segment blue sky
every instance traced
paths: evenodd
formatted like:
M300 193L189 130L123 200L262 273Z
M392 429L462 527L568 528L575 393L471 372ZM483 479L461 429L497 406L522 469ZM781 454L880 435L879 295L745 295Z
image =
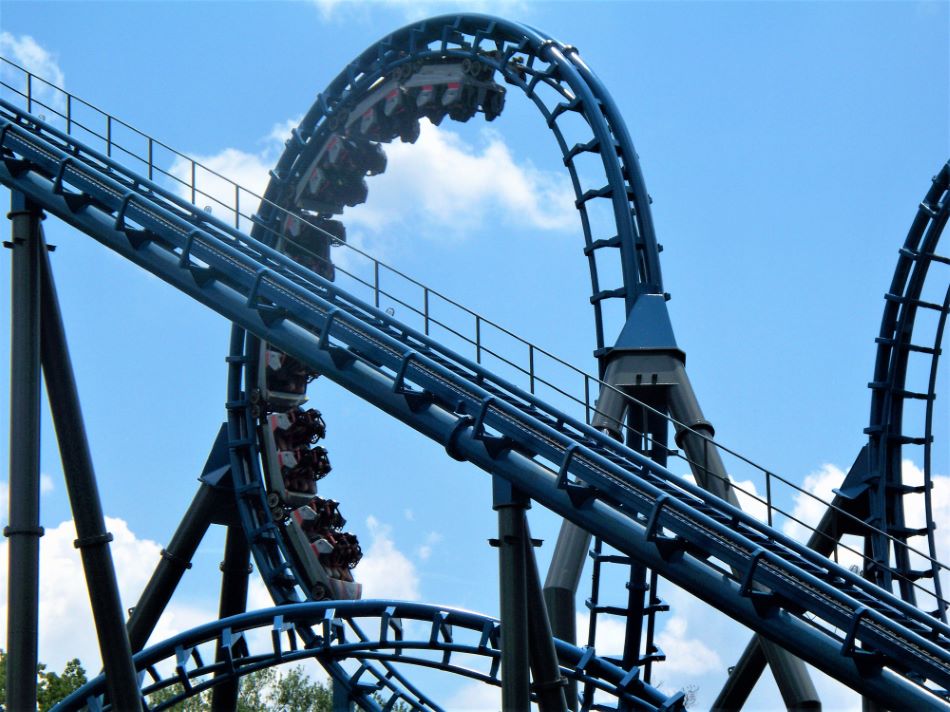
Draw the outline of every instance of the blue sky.
M633 136L651 196L673 324L701 403L722 441L795 481L826 489L848 467L863 442L876 332L898 249L931 177L948 157L948 5L944 3L500 3L477 3L475 9L525 21L576 47L612 93ZM417 17L461 9L448 3L40 3L6 0L0 8L3 54L28 53L37 73L61 71L65 88L255 189L281 149L278 137L349 60L378 38ZM368 205L344 215L352 240L394 265L585 369L595 370L589 287L579 224L561 198L564 177L553 139L528 103L511 95L503 117L427 131L418 145L390 149L390 172L371 181ZM126 606L132 604L185 507L223 414L227 323L52 219L46 225L81 393L106 513L115 518ZM411 597L496 613L496 561L485 541L495 533L488 477L322 380L311 392L312 403L325 413L333 472L320 489L336 499L369 553L359 571L374 596ZM671 659L656 675L668 685L699 684L699 708L709 703L748 636L669 585L661 592L676 605L660 624ZM45 548L44 601L53 603L40 657L55 664L75 654L52 629L86 605L75 589L68 505L50 427L43 447ZM208 538L164 631L212 616L221 535ZM535 509L531 525L549 557L558 522ZM829 709L855 707L856 699L825 684ZM756 693L755 707L770 710L780 702L769 682ZM938 449L937 472L950 474L946 445ZM0 372L7 368L7 333L0 329ZM480 704L473 692L454 691L456 703ZM96 654L86 639L78 644L86 661ZM0 407L0 432L6 429L8 410Z

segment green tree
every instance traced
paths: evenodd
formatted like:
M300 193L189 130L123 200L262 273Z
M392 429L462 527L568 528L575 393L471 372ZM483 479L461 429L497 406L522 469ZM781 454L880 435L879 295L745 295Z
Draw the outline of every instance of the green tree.
M253 672L241 678L237 708L237 712L268 712L272 710L283 712L332 712L332 692L329 685L311 680L303 667L299 665L285 670L267 668ZM37 695L39 712L47 712L60 701L87 682L86 672L78 659L68 661L61 674L47 671L47 666L41 662L37 668ZM182 701L168 708L177 712L211 712L212 690L207 690ZM148 703L151 708L168 702L183 691L179 684L173 684L148 696ZM0 709L6 706L6 653L0 648ZM407 706L397 702L395 712L406 712Z
M45 712L53 707L57 703L87 682L86 672L77 658L67 662L62 674L47 671L47 666L43 663L39 663L37 667L37 696L38 708L40 712ZM7 656L4 651L0 649L0 705L6 706L6 678Z
M332 712L332 693L329 686L310 679L301 665L285 671L268 668L250 673L241 678L237 708L237 712L262 712L272 710L284 712ZM209 690L174 705L168 709L178 712L211 712L211 691ZM181 685L175 684L148 696L148 702L151 707L167 702L182 691Z
M38 705L39 712L45 712L87 682L86 672L78 659L73 659L67 662L61 675L58 675L54 672L46 672L43 665L38 672L39 679L37 691Z
M280 709L289 712L319 712L332 710L332 692L328 686L315 683L309 679L302 667L296 666L280 678L278 685L273 688L272 704L271 709Z

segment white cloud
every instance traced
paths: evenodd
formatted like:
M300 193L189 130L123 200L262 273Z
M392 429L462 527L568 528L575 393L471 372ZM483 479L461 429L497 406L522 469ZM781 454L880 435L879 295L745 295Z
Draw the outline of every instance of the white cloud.
M388 161L387 170L369 181L370 198L366 203L345 212L345 223L377 233L411 225L428 237L465 237L483 226L486 213L502 221L509 229L526 228L550 231L565 231L576 228L578 219L573 204L574 196L566 174L541 171L529 161L517 162L500 134L488 127L480 131L482 146L474 146L452 131L422 120L420 138L413 144L395 142L386 146Z
M70 520L46 530L40 546L40 600L39 659L55 670L61 669L67 660L78 656L88 673L93 674L102 666L79 552L73 545L76 535L74 523ZM115 538L110 546L123 606L127 607L136 601L160 558L161 546L156 542L138 538L124 520L106 517L106 526ZM216 612L193 605L186 605L173 601L159 622L151 640L158 640L216 618ZM5 640L6 624L7 586L0 587L0 640ZM0 544L0 571L7 572L8 547L5 541Z
M304 117L301 115L287 120L281 123L275 124L268 135L264 140L267 148L272 148L278 146L282 147L291 137L293 129L297 128Z
M248 151L231 147L226 148L215 154L201 155L191 155L192 159L203 167L197 167L194 175L195 204L202 208L210 207L213 215L233 225L236 207L246 216L256 212L269 180L269 173L277 161L292 130L299 125L301 116L275 124L267 135L260 139L259 151ZM181 198L192 201L192 174L191 161L177 156L168 169L174 179L172 188ZM250 220L242 219L240 225L242 230L250 230ZM236 195L234 183L242 188L239 199Z
M597 618L596 653L602 657L622 654L625 636L625 627L617 618L606 616L601 616ZM587 632L589 628L589 613L579 611L576 615L576 625L578 645L585 645L587 641Z
M46 473L41 474L40 489L41 494L52 492L55 488L54 482L51 476Z
M656 636L656 643L666 655L666 660L662 665L665 674L698 675L723 668L722 662L718 654L697 638L687 637L688 623L686 617L674 616L667 621L665 628Z
M8 32L0 32L0 54L42 79L44 82L34 81L32 87L33 98L50 106L57 111L65 110L65 96L60 92L53 90L46 82L57 87L63 87L65 83L64 75L53 54L43 47L30 35L15 36ZM2 78L16 88L25 92L26 86L25 75L7 65L3 65ZM50 113L41 107L34 107L34 113Z
M662 662L662 675L701 675L708 672L723 669L723 664L718 654L698 638L687 636L689 625L686 615L677 615L668 618L662 617L657 622L665 621L665 625L655 638L656 643L666 655L666 661ZM625 624L619 617L598 617L596 651L601 657L622 654L625 637ZM587 631L589 624L589 614L580 612L577 616L577 631ZM683 613L696 612L699 607L691 606Z
M419 559L423 561L428 560L431 555L433 547L437 544L442 541L443 537L439 532L430 532L427 536L423 545L420 546L417 550L417 555Z
M277 159L276 151L266 149L258 153L250 153L234 148L227 148L214 155L191 157L210 171L200 167L196 169L194 181L195 194L194 203L201 208L210 207L212 215L234 226L235 211L237 207L243 215L250 215L256 212L260 201L258 197L264 194L269 177L268 173ZM192 201L192 184L191 161L178 157L171 165L168 172L176 179L173 188L184 200ZM239 225L245 232L250 226L250 221L243 217ZM235 193L234 183L242 188L239 201Z
M360 248L370 243L374 252L385 252L388 244L404 237L389 236L395 230L410 230L429 239L463 239L484 226L486 214L512 230L525 229L560 232L576 229L578 219L573 204L573 192L566 174L538 170L530 161L517 161L499 133L486 127L481 133L481 146L470 145L459 134L423 121L420 138L414 145L397 142L385 145L389 165L383 174L368 179L370 198L363 205L346 209L343 217L351 244ZM193 156L194 160L211 170L197 169L195 177L196 206L210 207L213 215L233 225L236 200L233 182L241 186L240 210L247 215L256 211L258 202L251 194L262 195L287 136L298 121L293 119L277 124L262 141L263 147L257 152L228 147L215 154ZM192 200L191 162L178 157L168 170L176 180L173 188L183 199ZM340 249L333 259L346 267L349 255ZM250 222L242 218L241 229L248 230Z
M392 534L392 529L389 525L379 522L375 517L369 516L367 522L372 541L355 572L355 579L363 585L363 599L388 598L403 600L420 600L419 579L414 565L407 556L397 549Z
M730 476L730 480L736 494L739 504L743 511L763 522L767 521L768 517L768 506L764 498L758 491L754 482L750 480L738 481Z
M818 470L807 475L801 487L806 491L797 493L794 497L794 507L791 513L794 517L811 527L816 526L834 497L833 489L840 487L844 480L845 472L833 464L824 464ZM782 527L785 534L799 540L805 541L811 533L809 529L794 521L786 521Z
M451 710L463 710L467 712L497 712L501 707L501 692L500 687L474 681L466 681L460 685L456 691L445 703L444 708Z

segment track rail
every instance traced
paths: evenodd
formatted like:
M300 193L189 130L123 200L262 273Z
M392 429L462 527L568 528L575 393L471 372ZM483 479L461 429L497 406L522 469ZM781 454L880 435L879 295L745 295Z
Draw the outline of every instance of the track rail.
M609 93L584 63L577 50L533 28L497 18L477 15L447 15L408 25L366 49L329 83L294 131L271 177L250 235L267 244L288 240L281 227L289 213L319 224L313 213L305 213L297 201L298 185L307 172L312 158L339 136L340 126L351 124L350 113L371 93L380 92L388 79L418 63L449 58L484 65L533 102L556 139L571 180L584 237L584 252L589 261L596 332L596 356L605 355L611 325L605 323L603 306L612 300L623 301L627 312L639 294L662 293L659 251L650 213L650 203L633 143ZM582 403L563 383L536 377L535 359L559 360L523 340L519 345L527 350L527 367L482 348L481 330L496 326L469 311L474 320L474 339L449 328L448 333L472 344L476 363L510 366L527 376L528 390ZM922 557L935 576L941 568L932 546L927 554L907 547L907 537L898 538L899 526L882 532L881 523L865 522L862 530L874 529L876 539L899 552L898 568L887 573L900 581L905 600L916 603L915 594L920 593L926 608L946 608L939 591L924 589L908 566L899 566L908 556ZM773 515L788 522L794 518L772 506L772 486L802 491L784 479L711 442L722 454L731 456L730 471L736 477L746 466L765 492L768 521L773 524ZM230 362L245 361L241 374L232 368L229 388L232 395L258 382L258 340L246 338L244 352L231 350ZM623 287L604 289L596 260L608 252L619 261ZM248 522L264 527L269 516L263 493L255 498L249 488L242 505L251 504L256 510L241 512ZM245 459L234 465L248 483L263 481L257 452L249 448ZM430 336L429 289L422 284L422 308L384 294L394 302L422 317L422 332ZM610 238L601 236L591 219L597 202L611 205ZM270 547L255 547L255 555L279 567L287 557L278 538ZM611 387L583 374L585 419L595 411L590 402L590 392ZM279 577L267 581L275 600L297 600ZM373 305L380 308L380 268L375 264L372 277ZM882 565L843 543L840 548L864 559L866 568ZM245 423L233 425L232 432L253 433L253 415ZM239 346L243 335L233 334L232 346ZM842 515L861 524L852 514ZM355 277L340 269L347 279Z
M170 638L135 655L134 662L142 677L141 690L146 709L159 712L212 687L268 667L317 659L347 686L369 692L369 709L389 710L399 703L413 710L442 710L428 696L406 684L403 671L423 666L495 686L500 684L499 624L496 620L468 611L407 602L369 600L344 602L313 602L261 610L215 621ZM581 710L602 709L606 698L644 712L683 710L683 692L668 696L642 683L636 676L595 655L593 650L556 641L562 675L591 688L583 700ZM56 705L55 711L111 709L102 705L106 679L100 675ZM148 697L163 690L174 693L164 703L148 705ZM381 675L366 660L386 663L393 674ZM342 663L356 658L362 664L348 671ZM228 650L228 655L216 662L215 650ZM315 640L301 631L317 630Z
M371 86L404 65L439 57L462 58L486 65L527 96L535 104L556 139L571 180L584 236L584 250L590 269L597 349L594 355L602 355L609 346L605 332L603 305L612 300L623 301L625 316L640 293L662 293L659 252L646 189L634 144L612 98L575 49L532 27L490 16L472 14L439 16L408 25L367 48L334 78L305 115L273 172L253 235L264 241L263 229L275 229L283 216L276 206L293 208L287 192L304 171L309 148L324 144L338 123ZM596 255L605 251L618 258L623 284L604 286L599 276ZM603 204L612 216L608 225L601 225L592 216L594 205Z
M936 381L947 317L950 312L950 259L938 252L940 238L950 216L950 162L934 176L931 187L922 200L901 250L892 282L888 290L877 346L872 392L869 438L869 471L864 484L868 489L868 521L879 530L869 536L874 562L867 575L888 589L896 584L903 599L915 604L917 592L912 582L922 578L931 578L938 604L934 614L947 621L947 602L942 599L940 568L933 563L936 558L932 497L933 478L934 406L936 398ZM910 485L903 480L902 463L909 448L922 448L923 484ZM904 501L905 495L923 494L926 520L921 528L906 521ZM916 537L925 538L931 559L915 570L908 542ZM905 412L913 401L924 401L923 422L916 422ZM923 289L929 277L937 287L928 298ZM914 359L929 360L925 368L916 370L910 366ZM920 314L936 315L930 331Z
M704 440L728 462L728 470L735 480L752 480L754 490L731 484L732 488L763 506L768 525L778 527L790 521L814 533L814 528L773 504L781 496L802 496L832 508L847 526L875 537L938 572L947 568L933 556L842 508L821 500L786 478L746 458L738 452L670 418L485 317L347 243L342 246L353 260L365 261L368 270L335 267L338 279L346 291L379 307L391 304L400 310L401 320L428 335L445 334L458 342L463 354L490 370L502 369L512 372L515 384L589 423L597 413L594 401L606 389L640 407L668 419L672 427L685 429ZM233 227L251 226L264 232L257 238L269 245L281 235L272 227L264 228L264 219L241 206L260 204L261 212L270 212L270 225L289 214L286 209L238 185L159 140L12 63L0 57L0 65L21 79L17 82L9 75L0 82L0 89L29 113L43 111L66 128L65 133L98 147L100 154L167 187L191 204L224 216ZM245 334L237 334L231 352L231 401L236 401L243 389L242 368L247 382L257 383L256 373L241 349ZM926 610L945 609L948 604L915 577L890 566L892 578L913 589L919 606ZM838 542L835 549L863 560L868 571L879 570L882 564L855 547ZM230 202L203 190L200 183L208 177L234 191ZM275 570L285 571L284 554L272 547L266 554ZM681 451L666 449L667 456L680 458L689 465L694 465ZM295 156L303 139L297 138L288 149L287 156ZM451 318L433 315L435 307L452 309ZM266 496L262 490L258 512L267 512ZM182 173L169 171L169 163L186 167ZM247 483L260 479L260 473L247 472ZM635 437L644 436L625 424L624 431ZM253 493L245 491L246 500L254 500ZM283 600L284 593L278 590L276 600ZM405 296L415 290L419 299ZM254 432L253 421L245 432ZM504 348L494 345L504 340Z
M927 709L948 709L944 691L950 687L950 630L947 626L617 443L364 303L278 253L165 192L157 186L3 103L0 125L0 181L146 269L445 446L450 454L510 480L535 500L604 539L613 546L857 690L895 708L917 705ZM268 531L250 532L248 536L270 536Z

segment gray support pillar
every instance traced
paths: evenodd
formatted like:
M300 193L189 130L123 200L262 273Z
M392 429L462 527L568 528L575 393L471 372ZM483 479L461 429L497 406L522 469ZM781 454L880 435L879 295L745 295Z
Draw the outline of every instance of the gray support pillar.
M684 355L675 348L615 351L605 371L605 381L621 391L626 392L643 384L668 387L667 408L671 417L683 425L677 426L676 441L691 462L691 469L698 484L715 495L738 507L738 501L717 448L711 442L714 432L712 425L705 419L684 367ZM773 643L761 639L759 644L766 660L771 667L785 704L789 710L820 710L820 701L804 663ZM606 430L619 439L622 435L621 426L628 404L624 394L614 390L606 390L599 399L592 425ZM748 680L752 677L744 675L739 679Z
M80 551L112 708L136 712L142 709L142 705L112 559L108 543L113 539L106 529L60 311L48 257L44 252L41 261L42 304L41 329L41 356L44 375L78 538L74 544Z
M710 443L714 435L714 428L704 417L681 362L674 360L674 372L676 376L676 386L671 389L669 407L672 418L691 430L677 426L676 440L691 462L691 468L698 483L705 489L739 508L738 499L728 479L728 475L717 448ZM771 669L787 709L791 711L821 709L820 699L804 663L776 644L757 636L764 657Z
M530 664L533 681L533 687L538 697L538 705L541 712L565 712L567 705L565 697L566 679L561 677L555 646L540 582L540 578L534 553L534 543L530 536L530 530L526 520L524 526L525 537L524 542L526 562Z
M527 498L512 487L507 481L495 476L493 480L493 507L498 513L499 536L497 543L499 550L500 609L501 627L501 671L502 709L506 712L528 710L530 705L530 692L526 560L525 543L526 535L524 514L529 505Z
M168 545L161 553L161 558L152 576L131 613L127 626L131 648L134 653L143 649L182 577L185 571L191 567L191 560L210 524L216 494L210 486L202 483Z
M221 564L222 579L219 608L219 619L242 613L246 610L249 575L251 571L250 560L250 548L246 537L240 526L229 526L227 530L224 560ZM217 712L226 712L237 709L240 683L240 678L233 678L212 688L212 711ZM217 650L216 662L223 662L223 651Z
M591 534L568 520L563 519L544 585L544 599L546 604L553 637L572 644L577 644L576 623L576 596L583 570L591 543ZM578 703L577 681L569 680L566 695L568 708L576 711ZM622 439L616 432L602 427L603 431L612 436Z
M591 535L587 531L567 520L563 520L544 585L544 597L553 637L576 645L576 594L591 541ZM568 709L577 710L578 691L576 681L569 680L566 694Z
M7 674L6 704L10 710L32 710L36 708L38 644L39 540L43 533L40 523L40 304L40 265L43 246L39 232L42 212L20 192L11 193L12 249L11 389L9 505L9 520L3 532L8 539Z

